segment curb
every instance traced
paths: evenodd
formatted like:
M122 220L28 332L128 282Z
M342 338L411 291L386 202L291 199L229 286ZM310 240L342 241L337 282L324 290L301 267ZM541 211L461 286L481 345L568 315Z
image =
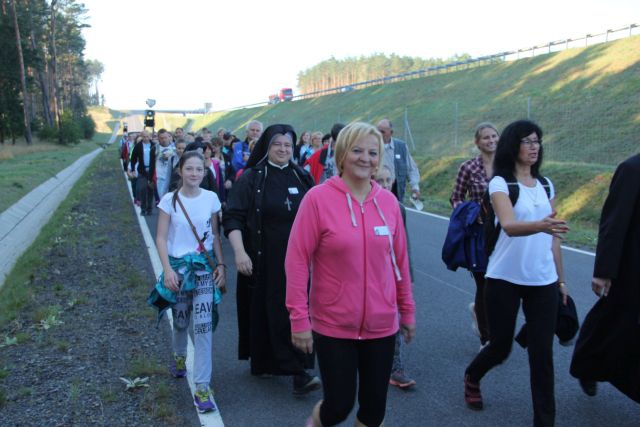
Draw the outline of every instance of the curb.
M12 206L0 214L0 289L4 284L6 279L19 258L33 243L39 234L43 226L48 222L55 211L66 197L73 186L86 170L93 160L104 148L97 149L81 157L69 166L31 191ZM110 138L106 145L112 144L115 140L119 126L116 125Z

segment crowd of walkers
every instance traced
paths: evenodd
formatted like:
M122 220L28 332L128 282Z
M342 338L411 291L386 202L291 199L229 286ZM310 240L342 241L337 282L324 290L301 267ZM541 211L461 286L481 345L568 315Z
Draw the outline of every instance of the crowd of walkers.
M385 118L375 126L365 123L335 124L327 133L306 131L299 136L290 124L276 124L266 127L255 119L247 124L243 141L222 128L214 136L206 127L195 134L180 129L124 135L120 145L123 165L142 216L158 210L157 248L164 268L148 303L173 313L172 376L185 377L187 328L192 320L194 331L194 404L201 413L216 410L210 393L212 340L218 318L217 309L228 282L221 244L222 233L232 246L237 272L235 294L238 323L238 359L249 360L251 376L291 375L293 395L307 394L322 388L323 397L312 410L306 426L332 426L345 420L358 400L356 426L383 426L389 384L406 390L417 384L402 367L402 345L414 339L416 328L413 283L404 201L408 186L412 200L420 197L420 174L405 142L393 137L393 124ZM442 255L449 268L467 267L476 283L476 300L469 306L481 348L463 374L465 404L473 410L483 409L480 381L509 355L514 340L517 314L521 303L527 323L515 338L528 351L534 426L552 426L555 422L553 335L569 346L578 331L578 318L564 278L560 242L569 229L565 220L556 217L554 182L542 174L543 130L532 121L520 120L509 124L501 133L492 123L481 123L474 134L478 155L460 165L450 200L454 209ZM571 371L587 395L597 394L597 381L608 381L640 403L640 273L637 261L640 249L640 156L635 156L618 168L603 212L592 288L600 298L578 335ZM317 359L320 377L310 374Z

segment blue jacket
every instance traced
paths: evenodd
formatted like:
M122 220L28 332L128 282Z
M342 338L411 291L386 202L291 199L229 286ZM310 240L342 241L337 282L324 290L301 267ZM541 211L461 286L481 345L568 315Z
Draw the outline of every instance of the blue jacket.
M244 169L246 165L246 161L243 158L245 152L249 152L249 145L247 141L237 141L233 147L233 155L231 161L231 163L236 172L240 170L240 169Z
M483 225L478 223L477 219L481 209L480 204L474 201L467 201L457 206L451 214L448 230L442 250L442 259L449 270L456 271L459 266L473 272L482 272L486 271L488 260L484 248Z

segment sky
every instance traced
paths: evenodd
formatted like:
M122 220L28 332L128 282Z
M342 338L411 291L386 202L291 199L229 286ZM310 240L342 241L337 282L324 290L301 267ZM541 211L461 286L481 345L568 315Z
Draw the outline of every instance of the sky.
M539 0L535 1L503 0L382 1L378 0L282 0L260 1L232 0L77 0L87 7L89 28L82 30L86 41L85 58L101 61L105 68L100 86L109 107L116 109L144 109L146 98L156 99L156 109L200 109L209 101L213 110L222 110L263 101L283 87L292 87L297 95L297 74L332 56L339 59L376 53L394 54L428 58L444 58L465 52L474 57L545 44L550 41L577 37L640 23L640 0Z

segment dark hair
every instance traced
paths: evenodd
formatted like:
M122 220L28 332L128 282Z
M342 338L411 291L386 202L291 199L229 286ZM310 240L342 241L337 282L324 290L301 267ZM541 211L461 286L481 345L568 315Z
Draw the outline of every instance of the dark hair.
M205 139L201 136L197 136L196 138L195 136L194 142L198 143L202 143L204 140Z
M168 133L168 131L164 128L160 128L162 129L158 130L157 135L162 135L160 134Z
M493 164L494 170L494 176L500 176L509 181L513 179L515 175L515 168L519 153L522 139L533 133L537 134L539 140L542 141L543 132L537 124L528 120L518 120L508 125L501 134L498 142ZM540 169L543 159L543 147L541 143L539 149L537 162L531 166L531 175L536 178L540 177Z
M331 134L329 133L325 134L322 138L322 143L328 142L331 138Z
M180 159L178 165L178 169L181 171L186 161L192 158L197 158L201 160L203 164L203 167L207 167L204 164L205 160L203 155L196 151L185 151L185 152ZM179 191L181 189L183 182L181 177L178 182L176 189L174 191L172 199L172 206L176 212L176 203Z
M203 153L205 149L204 143L202 142L195 141L188 144L185 149L185 152L195 151L199 149L202 149Z
M332 137L333 141L337 141L338 135L339 133L346 125L342 123L337 123L333 125L330 132Z

